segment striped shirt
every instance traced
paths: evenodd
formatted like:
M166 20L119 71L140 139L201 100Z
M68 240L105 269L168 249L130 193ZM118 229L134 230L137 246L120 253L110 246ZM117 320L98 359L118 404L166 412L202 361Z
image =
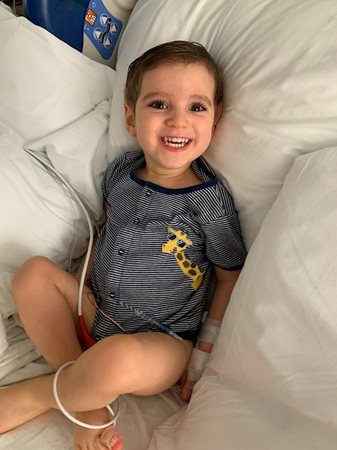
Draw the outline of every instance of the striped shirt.
M238 270L243 266L246 254L242 239L236 210L231 196L202 157L192 162L192 168L203 183L185 188L169 189L138 178L135 172L146 163L142 151L127 152L112 162L107 169L102 182L103 196L110 207L107 214L107 219L98 239L92 272L92 284L98 307L101 311L97 310L92 333L96 340L112 334L120 333L120 329L107 318L106 314L130 333L157 329L134 313L133 308L169 327L177 333L197 329L204 311L213 265L228 270Z

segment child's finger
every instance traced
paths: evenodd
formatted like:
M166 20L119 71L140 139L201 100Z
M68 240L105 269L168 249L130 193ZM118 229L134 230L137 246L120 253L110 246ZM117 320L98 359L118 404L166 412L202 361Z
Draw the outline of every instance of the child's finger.
M187 378L185 382L182 386L181 392L180 394L180 398L185 401L189 401L192 394L193 388L194 383L190 380L188 379Z

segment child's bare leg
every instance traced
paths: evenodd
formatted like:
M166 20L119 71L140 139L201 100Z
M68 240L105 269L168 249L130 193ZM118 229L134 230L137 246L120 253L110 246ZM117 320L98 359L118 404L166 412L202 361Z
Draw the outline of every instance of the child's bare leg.
M0 433L3 433L30 420L56 406L52 392L53 375L49 375L31 379L4 389L0 390ZM105 441L111 440L111 435L115 435L118 444L118 433L116 429L102 430L90 430L80 427L75 426L74 443L75 450L91 448L91 445L95 445L94 449L101 450L106 448L100 440L102 432L108 433ZM93 424L99 424L106 423L110 418L107 414L105 408L92 411L86 412L76 416L81 420ZM112 450L118 450L120 447L112 447L107 447Z
M131 335L117 335L106 338L100 341L86 352L81 355L73 365L64 369L59 378L58 391L62 403L67 410L83 410L97 409L111 402L121 394L132 393L139 395L150 395L162 392L172 386L181 376L188 362L193 344L187 341L181 342L161 333L139 333ZM109 438L109 434L103 431L101 441Z
M62 403L66 409L80 411L99 408L108 404L121 394L132 393L139 395L152 395L163 391L169 388L179 379L187 365L193 344L189 341L179 341L164 334L147 332L125 335L115 335L103 339L81 355L74 364L64 369L59 376L59 395Z
M77 321L77 306L78 284L75 279L45 258L36 257L27 261L22 267L16 276L13 283L13 290L18 312L25 329L36 347L51 365L56 369L65 362L77 359L82 352L78 338ZM55 407L50 384L52 377L43 377L36 379L32 379L0 391L0 432L4 432L17 426ZM91 423L104 423L109 419L105 408L100 410L80 413L79 419ZM77 443L94 441L98 435L97 431L80 428L75 430L75 439ZM94 310L89 303L84 302L83 313L90 330L94 314Z
M27 261L16 274L12 285L13 295L20 318L27 333L37 349L49 363L55 369L72 358L76 359L82 352L78 337L78 332L75 325L77 319L76 315L78 288L78 283L73 277L44 257L34 257Z
M38 378L34 378L14 385L8 388L4 388L0 390L0 433L3 433L30 420L47 411L53 406L53 400L51 397L49 406L46 398L50 395L49 383L44 383L47 376L42 379Z
M68 411L85 411L98 410L111 402L119 395L125 393L134 393L140 395L149 395L161 392L173 385L180 377L188 361L192 346L191 342L180 342L160 333L141 333L143 334L112 336L101 341L80 356L73 365L66 368L60 374L58 385L58 392L62 403ZM21 400L25 403L24 407L37 404L42 411L55 406L52 396L52 377L46 376L39 379L39 384L33 385L33 380L29 380L29 396L25 395ZM105 448L99 444L99 433L96 432L95 449L101 449ZM78 444L77 449L88 448L83 444ZM106 438L103 431L102 440Z
M82 420L97 423L106 413L104 407L121 394L131 392L143 395L153 394L167 389L178 380L188 361L192 345L188 342L180 342L160 333L146 333L134 335L112 336L101 341L82 355L74 323L76 315L77 291L77 281L52 264L41 258L35 258L22 268L15 280L14 289L19 311L23 322L33 342L55 369L68 360L77 361L61 373L58 385L60 398L66 409L73 411L83 411ZM11 388L4 394L0 391L0 422L2 433L56 406L52 394L52 376L46 376L35 380L30 380ZM105 447L100 444L99 438L100 432L79 428L76 434L76 449L83 449L94 445L97 450ZM84 314L90 328L94 315L87 309ZM108 419L106 415L104 422Z

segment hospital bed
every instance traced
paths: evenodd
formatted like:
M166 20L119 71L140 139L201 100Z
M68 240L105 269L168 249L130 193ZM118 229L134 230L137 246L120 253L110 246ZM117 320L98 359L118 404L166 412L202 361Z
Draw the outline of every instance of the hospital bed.
M90 212L90 218L99 222L102 215L100 181L106 164L122 152L134 148L135 143L125 131L123 121L123 88L128 64L146 49L165 41L180 39L198 41L205 45L223 70L226 86L226 108L215 138L205 157L227 182L235 199L248 252L248 258L234 291L210 360L188 404L180 400L176 386L160 395L147 397L128 395L120 397L118 426L124 437L126 450L336 450L337 436L337 111L337 4L335 0L158 0L137 0L120 40L115 68L99 63L23 17L17 18L0 2L0 187L1 209L0 236L0 386L51 371L27 338L16 314L11 295L11 281L14 273L26 258L42 253L69 270L86 249L88 234L87 221L79 202ZM55 409L0 437L0 449L41 450L72 450L71 423ZM33 154L44 157L61 177L40 166ZM63 180L81 193L80 202L75 200Z

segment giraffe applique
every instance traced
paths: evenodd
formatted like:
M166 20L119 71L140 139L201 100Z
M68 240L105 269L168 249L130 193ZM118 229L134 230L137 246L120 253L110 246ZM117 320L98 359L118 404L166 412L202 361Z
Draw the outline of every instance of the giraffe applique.
M187 234L181 231L168 226L167 228L168 232L168 238L167 242L162 245L162 252L167 254L174 253L175 259L183 273L192 280L192 287L194 290L198 289L202 282L203 278L204 271L201 271L198 265L194 263L187 257L184 250L192 245L192 241L188 238Z

